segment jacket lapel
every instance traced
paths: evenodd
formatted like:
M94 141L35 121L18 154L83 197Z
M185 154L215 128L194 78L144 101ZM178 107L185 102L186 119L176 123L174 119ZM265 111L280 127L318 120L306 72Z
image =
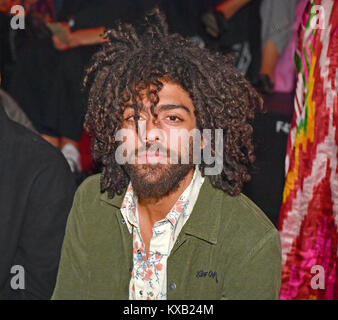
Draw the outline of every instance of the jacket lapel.
M126 192L126 190L120 195L116 195L112 198L109 198L107 192L102 193L100 197L101 200L115 207L116 208L120 209Z
M218 231L220 224L222 199L224 195L222 191L217 191L211 184L207 176L200 190L200 192L190 217L183 228L181 232L190 235L213 244L217 244L217 237Z
M230 197L220 190L215 189L211 184L207 176L200 190L199 196L193 209L191 215L181 231L181 234L187 234L214 244L217 244L217 236L222 212L221 208L223 197ZM101 200L113 206L118 209L120 209L125 195L124 191L122 195L117 195L112 198L108 198L107 191L100 196Z

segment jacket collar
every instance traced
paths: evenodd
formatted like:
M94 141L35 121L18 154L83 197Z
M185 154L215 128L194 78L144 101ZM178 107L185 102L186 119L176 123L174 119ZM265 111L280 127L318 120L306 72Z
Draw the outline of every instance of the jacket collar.
M220 224L221 216L224 213L222 209L222 200L226 197L231 197L222 191L214 188L211 184L207 176L200 190L199 195L190 217L182 229L181 234L189 235L206 241L213 244L217 244L217 237ZM108 198L107 192L101 194L100 199L120 210L125 195L125 191L122 195L117 195L112 198Z
M100 197L101 200L117 208L118 209L120 209L122 205L123 200L125 196L126 191L127 189L120 195L116 195L112 198L109 198L107 192L102 193Z
M182 233L193 236L197 238L201 239L213 244L217 244L217 237L220 224L222 203L222 200L226 195L223 191L215 189L211 184L209 179L207 176L202 186L197 200L190 217L187 222L182 229Z

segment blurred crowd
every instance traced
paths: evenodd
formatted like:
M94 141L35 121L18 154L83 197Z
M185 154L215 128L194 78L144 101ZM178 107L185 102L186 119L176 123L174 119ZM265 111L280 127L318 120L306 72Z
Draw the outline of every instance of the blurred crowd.
M62 150L74 172L79 172L83 169L91 170L93 168L82 168L79 150L79 142L84 133L82 129L86 107L86 94L81 88L83 72L91 57L105 40L102 38L105 28L113 27L117 22L132 22L137 24L137 20L156 4L166 15L170 32L176 32L195 41L201 46L233 55L235 65L262 94L269 94L275 91L291 91L295 88L292 73L276 74L276 66L287 45L291 35L297 0L212 0L144 0L140 1L124 0L35 0L15 1L1 0L0 5L0 44L1 86L19 105L34 127L48 142ZM12 30L9 21L13 16L9 9L16 4L23 4L25 11L25 30ZM292 70L292 60L287 61L280 70L284 71L288 67Z

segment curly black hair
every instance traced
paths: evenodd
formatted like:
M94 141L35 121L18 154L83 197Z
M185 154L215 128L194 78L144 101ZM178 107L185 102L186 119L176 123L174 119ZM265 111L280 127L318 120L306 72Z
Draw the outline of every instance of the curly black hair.
M104 37L108 40L100 51L96 53L90 66L86 71L84 86L89 89L88 108L85 120L85 129L93 134L92 147L94 160L102 163L101 184L101 192L108 192L109 197L123 193L129 182L129 178L123 167L116 162L114 154L119 142L115 141L116 132L121 128L123 112L128 101L132 101L136 113L138 112L137 101L141 91L147 90L147 96L153 107L159 102L158 93L163 86L163 79L178 84L188 92L193 103L198 129L223 129L224 140L223 169L219 175L209 177L212 185L233 196L240 193L244 183L250 179L248 167L254 160L254 148L252 140L253 129L250 123L254 116L255 109L262 109L262 99L245 78L233 65L232 58L200 47L195 43L177 34L169 34L167 24L163 15L157 8L146 14L143 22L137 30L130 24L118 24L116 28L105 31ZM203 176L206 164L202 161L200 168ZM214 152L214 141L211 148Z

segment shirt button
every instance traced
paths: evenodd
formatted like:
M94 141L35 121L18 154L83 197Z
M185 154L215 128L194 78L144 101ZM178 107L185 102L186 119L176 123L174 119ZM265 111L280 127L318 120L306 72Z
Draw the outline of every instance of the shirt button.
M139 293L142 297L143 294L143 291L141 290L140 289Z
M169 284L169 289L173 291L176 290L176 283L172 282Z
M153 292L150 292L149 294L152 298L154 296Z

